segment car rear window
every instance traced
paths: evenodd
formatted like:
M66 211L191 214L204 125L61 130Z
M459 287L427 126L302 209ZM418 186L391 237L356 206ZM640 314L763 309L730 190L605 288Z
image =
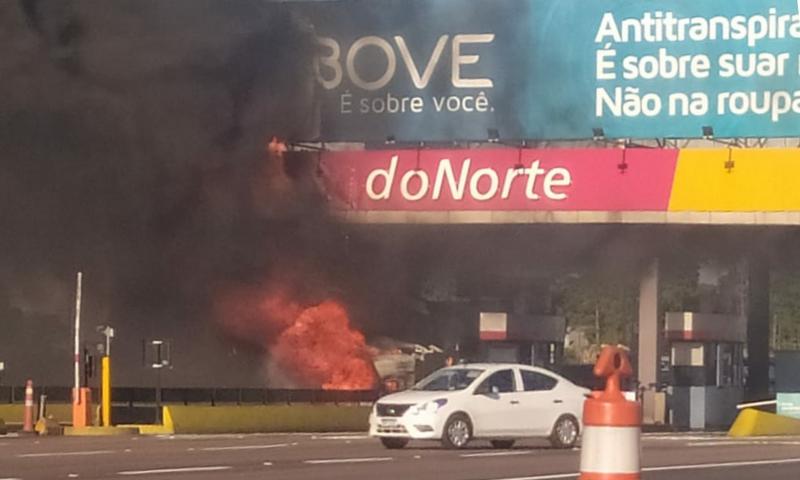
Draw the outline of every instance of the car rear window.
M492 392L493 387L496 387L498 393L507 393L516 391L513 370L509 369L507 370L500 370L490 375L478 388L478 392Z
M427 391L456 391L465 389L485 371L481 369L455 368L447 368L436 372L419 382L413 389Z
M521 370L521 373L523 385L525 391L543 391L552 390L558 382L555 378L538 372L527 370Z

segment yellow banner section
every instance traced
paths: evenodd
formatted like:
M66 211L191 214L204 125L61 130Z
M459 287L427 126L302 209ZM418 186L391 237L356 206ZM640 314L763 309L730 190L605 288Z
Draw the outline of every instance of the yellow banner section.
M800 211L800 149L734 149L685 149L680 151L676 168L669 208L670 211L719 212L786 211Z

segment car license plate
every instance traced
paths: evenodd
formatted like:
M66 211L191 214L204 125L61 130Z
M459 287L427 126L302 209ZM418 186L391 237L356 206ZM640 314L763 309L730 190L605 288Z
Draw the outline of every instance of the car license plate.
M395 419L388 418L384 418L382 419L381 420L381 425L386 426L393 426L397 425L398 421Z

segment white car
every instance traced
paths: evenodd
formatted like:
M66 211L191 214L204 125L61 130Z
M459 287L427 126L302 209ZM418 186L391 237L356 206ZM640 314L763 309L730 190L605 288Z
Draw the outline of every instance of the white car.
M411 389L383 397L374 405L370 418L370 435L381 439L384 446L391 449L402 448L412 439L440 440L446 448L463 448L473 439L488 439L495 448L511 448L516 439L531 437L547 438L556 448L569 448L576 444L580 431L583 404L589 391L546 369L516 364L467 364L441 369L424 379Z

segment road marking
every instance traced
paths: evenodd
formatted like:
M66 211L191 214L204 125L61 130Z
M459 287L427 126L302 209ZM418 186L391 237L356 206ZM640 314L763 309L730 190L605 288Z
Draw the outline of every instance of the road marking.
M332 464L355 463L364 463L381 462L392 461L394 457L371 457L369 458L359 458L337 459L309 460L304 461L303 463L310 464Z
M369 435L333 435L331 436L312 436L311 439L314 440L357 440L370 439Z
M289 446L291 444L283 443L281 444L255 445L230 446L212 447L208 447L200 448L200 450L205 451L216 451L239 450L252 450L261 449L280 448Z
M800 441L779 441L730 441L708 442L690 442L686 444L686 446L693 447L705 447L728 446L761 446L778 445L793 446L800 445Z
M643 468L642 471L654 471L652 472L663 471L690 470L699 469L727 468L745 466L774 465L783 464L800 463L800 458L793 458L789 459L765 460L730 462L690 465L681 465Z
M640 469L643 472L676 471L739 467L748 466L773 465L800 463L800 458L791 458L789 459L763 460L749 461L683 465L677 465L653 467L647 467ZM567 473L551 474L523 477L499 478L492 480L548 480L577 477L581 474L577 473Z
M657 434L643 434L641 438L652 440L675 441L713 441L727 438L721 435L708 435L704 436L698 435L683 435L663 434L659 433Z
M524 477L518 477L499 479L494 480L546 480L566 478L571 478L578 477L580 473L563 473L561 474L550 474L534 476Z
M271 462L263 462L263 465L266 466L271 466L274 464Z
M129 476L172 473L182 473L205 472L229 470L233 468L230 466L207 466L203 467L188 467L170 468L146 470L126 471L117 472L118 475Z
M0 480L20 480L22 479L11 477L7 478L0 478Z
M493 452L485 452L466 454L459 455L464 458L485 457L508 456L521 455L525 455L533 452L529 450L523 450L521 451L515 451Z
M64 452L33 453L21 454L15 455L20 458L50 457L67 456L76 456L97 455L110 454L115 452L111 450L97 450L95 451Z

